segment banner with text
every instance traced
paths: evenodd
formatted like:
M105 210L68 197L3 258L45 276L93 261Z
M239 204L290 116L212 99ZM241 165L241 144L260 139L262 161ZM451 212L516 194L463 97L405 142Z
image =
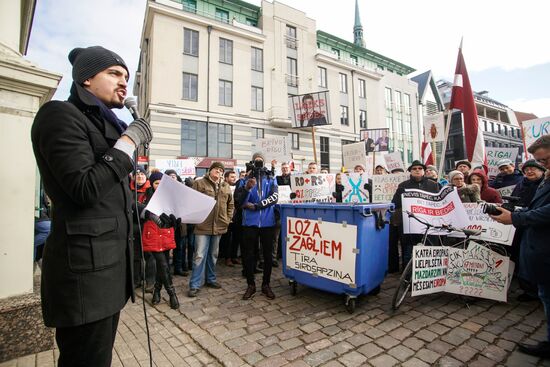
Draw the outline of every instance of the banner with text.
M344 226L343 224L298 218L287 217L286 248L286 267L349 285L356 285L355 271L357 226L348 224Z
M391 202L399 184L409 179L409 173L398 173L394 174L376 175L372 176L372 182L373 188L372 192L373 196L373 203L387 202Z
M292 125L294 128L318 126L330 124L329 118L330 114L329 105L329 94L327 90L322 92L310 93L302 95L289 96L291 107L290 115L292 120Z
M291 191L297 195L292 201L293 203L316 202L332 202L335 182L335 174L305 174L303 175L292 175L291 180Z
M386 167L389 172L392 172L392 170L397 169L401 169L405 172L405 169L401 156L400 152L392 152L394 153L385 154L384 157L386 163Z
M277 160L279 163L289 161L291 157L290 146L288 141L288 137L283 137L261 138L253 140L252 145L252 152L261 152L264 153L266 165L273 160Z
M180 177L196 177L195 160L191 159L157 159L154 163L155 168L159 169L161 172L165 172L166 170L171 169L175 170Z
M408 216L407 211L411 212L417 217L433 225L438 226L446 224L450 224L457 228L462 228L468 226L468 218L464 207L459 197L455 187L446 186L437 193L431 193L415 189L407 189L402 195L403 223L403 230L405 234L414 233L423 234L425 230L425 226L413 218Z
M365 142L360 142L356 143L347 144L342 146L343 158L343 164L351 173L356 165L361 164L367 170L372 170L372 167L367 167L367 157L365 149Z
M501 197L506 196L511 196L511 195L514 190L516 186L517 185L512 185L504 187L497 189L497 190L501 196Z
M541 118L531 120L523 121L521 125L522 125L523 134L522 135L525 143L525 147L528 148L535 140L544 135L550 134L550 116Z
M413 257L412 282L411 286L412 292L412 296L435 293L440 292L445 290L448 260L448 247L422 246L414 246L413 251Z
M511 148L489 147L485 147L486 151L488 167L489 170L488 175L491 179L495 177L499 173L498 166L498 161L502 159L509 159L513 162L516 162L516 158L518 154L518 148Z
M282 186L278 186L278 199L277 203L280 204L287 203L291 203L292 201L290 197L291 192L291 187L288 185L280 185Z

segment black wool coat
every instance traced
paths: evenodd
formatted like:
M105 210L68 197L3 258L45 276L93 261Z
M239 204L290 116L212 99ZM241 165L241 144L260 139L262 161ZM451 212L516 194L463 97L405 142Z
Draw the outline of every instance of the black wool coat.
M42 308L45 325L49 327L69 327L90 323L112 315L121 310L130 296L134 299L132 281L133 277L132 228L132 199L128 178L133 166L132 161L125 152L112 148L121 135L111 124L102 118L96 100L81 87L73 84L69 101L51 101L42 106L35 117L31 132L33 149L46 192L52 201L52 227L44 249L41 286Z

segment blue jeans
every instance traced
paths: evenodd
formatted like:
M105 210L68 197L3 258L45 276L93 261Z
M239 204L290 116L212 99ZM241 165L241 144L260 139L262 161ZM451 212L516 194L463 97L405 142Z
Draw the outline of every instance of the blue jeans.
M34 235L34 259L35 261L39 260L42 256L43 245L44 245L49 234L51 227L51 220L45 220L43 221L39 221L35 222Z
M206 273L206 283L212 283L216 282L215 267L219 250L220 235L195 235L195 248L193 260L193 269L189 285L190 289L199 289L202 285L205 278L205 271Z
M550 284L538 284L538 291L539 297L541 300L543 304L546 318L547 326L547 341L550 341Z

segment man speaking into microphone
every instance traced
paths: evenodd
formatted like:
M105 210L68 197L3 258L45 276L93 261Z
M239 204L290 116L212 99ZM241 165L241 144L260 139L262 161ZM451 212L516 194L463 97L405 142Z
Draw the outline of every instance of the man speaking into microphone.
M133 202L128 180L133 167L133 152L140 144L148 144L152 138L150 126L144 119L137 119L128 126L117 118L111 108L123 108L127 90L128 69L122 58L115 53L100 46L73 49L67 56L73 67L72 72L73 81L68 101L51 101L41 107L35 118L31 133L34 152L45 189L52 202L52 229L44 247L41 286L42 309L45 326L56 328L56 340L60 352L58 366L110 366L120 311L131 296L134 301L132 269L132 208Z

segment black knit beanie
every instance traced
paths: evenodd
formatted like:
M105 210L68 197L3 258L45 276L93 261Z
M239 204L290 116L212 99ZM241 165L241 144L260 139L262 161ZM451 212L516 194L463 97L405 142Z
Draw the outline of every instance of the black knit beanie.
M209 171L213 170L211 169L219 168L223 170L225 170L225 168L223 164L220 162L217 161L213 162L210 166L208 171Z
M85 48L75 48L69 53L68 58L73 67L72 71L72 75L74 82L80 85L86 80L94 76L100 72L114 65L119 65L125 68L128 73L129 73L128 69L123 59L115 53L100 46L92 46Z

